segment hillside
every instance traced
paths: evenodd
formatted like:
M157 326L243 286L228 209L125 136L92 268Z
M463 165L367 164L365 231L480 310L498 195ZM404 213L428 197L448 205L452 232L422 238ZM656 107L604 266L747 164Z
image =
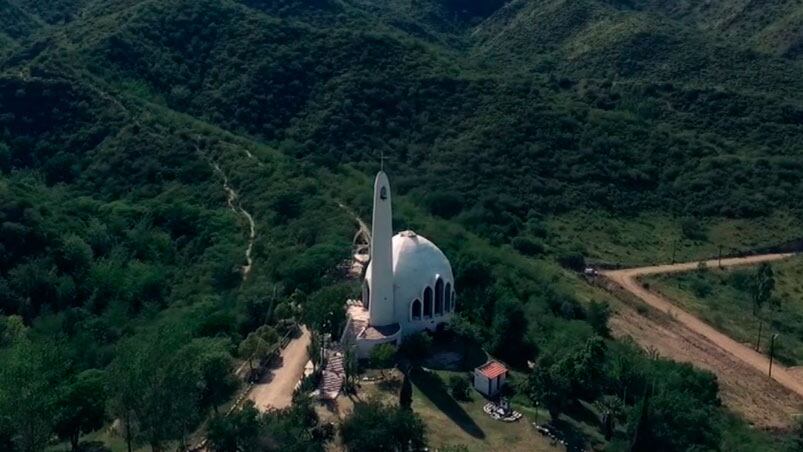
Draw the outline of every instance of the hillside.
M801 238L803 188L803 71L800 6L795 1L729 2L590 0L482 0L162 0L0 0L0 353L11 365L0 371L0 450L44 448L63 401L43 388L74 383L85 372L98 370L112 375L111 416L138 415L137 442L156 446L187 437L231 392L211 397L208 367L241 358L237 346L261 325L279 329L287 317L307 321L356 291L337 268L349 254L355 224L349 210L368 218L371 177L384 153L398 201L396 228L415 228L438 242L453 262L461 299L459 332L523 369L528 359L557 368L563 355L580 356L603 335L590 303L609 296L589 288L560 266L577 267L585 259L632 264L678 256L700 260L721 246L735 253ZM723 446L727 431L765 441L721 409L714 376L647 355L606 337L605 369L587 377L597 390L573 388L574 410L613 394L622 401L621 427L611 445L627 445L629 428L639 428L649 378L663 380L650 421L686 434L664 439L668 450ZM123 411L124 374L134 367L152 377L136 388L145 404ZM162 377L177 385L194 380L196 393L171 405L159 386ZM682 419L668 409L680 400L692 415ZM617 364L634 362L634 375L613 374ZM244 276L245 250L253 244L253 268ZM335 331L343 318L331 311L324 327ZM253 243L242 211L250 212L256 225ZM39 422L28 436L17 431L33 418ZM9 389L27 380L34 389L18 393ZM692 383L696 391L681 394L676 388ZM173 343L182 353L163 353ZM163 417L164 426L144 422Z

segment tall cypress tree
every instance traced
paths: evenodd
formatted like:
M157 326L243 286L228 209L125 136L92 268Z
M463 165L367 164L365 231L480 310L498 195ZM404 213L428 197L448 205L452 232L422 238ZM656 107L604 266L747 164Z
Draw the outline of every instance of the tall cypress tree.
M411 410L412 400L412 385L409 377L406 372L404 378L400 392L400 396L399 403L400 407L404 409Z

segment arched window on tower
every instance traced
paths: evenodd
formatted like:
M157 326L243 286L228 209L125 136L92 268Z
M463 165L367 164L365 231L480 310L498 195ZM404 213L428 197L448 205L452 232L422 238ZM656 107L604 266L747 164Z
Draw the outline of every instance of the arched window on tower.
M432 317L432 301L433 303L432 288L427 286L424 292L423 315L425 318Z
M412 303L411 310L411 319L414 321L419 320L421 319L422 311L422 307L421 302L419 299L415 299Z
M454 311L456 307L456 294L454 290L452 290L451 295L451 310Z
M445 302L444 306L446 312L450 312L452 311L452 307L451 303L452 297L451 283L446 282L444 293L445 298Z
M367 309L369 308L370 298L370 289L367 281L364 281L363 286L363 295L362 293L363 301L363 306Z
M442 279L439 276L436 281L435 288L435 315L443 315L444 288L444 284Z

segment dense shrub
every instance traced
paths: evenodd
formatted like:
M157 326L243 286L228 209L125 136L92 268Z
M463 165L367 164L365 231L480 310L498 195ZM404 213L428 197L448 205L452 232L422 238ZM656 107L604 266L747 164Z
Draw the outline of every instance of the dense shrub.
M515 237L511 243L514 249L525 255L532 256L543 254L545 249L543 244L533 239L526 237Z

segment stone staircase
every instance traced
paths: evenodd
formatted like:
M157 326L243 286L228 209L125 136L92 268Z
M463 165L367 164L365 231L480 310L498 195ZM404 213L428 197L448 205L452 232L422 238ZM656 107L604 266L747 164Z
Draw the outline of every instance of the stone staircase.
M344 357L342 352L334 350L327 350L327 363L326 367L323 371L319 390L321 398L330 400L334 399L339 395L345 380Z

